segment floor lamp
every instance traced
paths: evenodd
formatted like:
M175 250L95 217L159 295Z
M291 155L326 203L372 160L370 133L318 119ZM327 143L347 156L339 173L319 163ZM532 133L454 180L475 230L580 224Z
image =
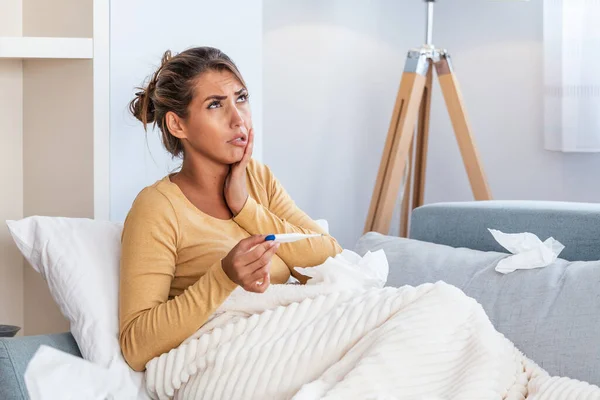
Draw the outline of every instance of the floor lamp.
M424 196L426 157L428 139L433 69L435 67L441 89L449 114L475 200L490 200L492 197L468 121L463 101L448 52L434 47L432 41L434 0L425 0L427 9L426 44L419 49L411 49L408 53L388 132L365 227L365 232L374 231L385 234L389 233L392 216L406 167L408 170L402 202L400 236L407 237L408 231L409 211L423 204Z

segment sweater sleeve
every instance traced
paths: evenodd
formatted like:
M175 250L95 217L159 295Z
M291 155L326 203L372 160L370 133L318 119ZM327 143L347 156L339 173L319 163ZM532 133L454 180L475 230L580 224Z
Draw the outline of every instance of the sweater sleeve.
M305 282L292 268L297 267L312 267L323 263L328 257L332 257L341 252L342 249L334 238L323 231L321 227L297 206L267 166L258 163L254 160L249 174L255 174L254 179L261 183L267 193L268 206L261 205L253 198L249 196L241 211L234 217L234 221L251 234L303 233L307 234L314 233L323 233L322 237L312 238L291 243L285 243L280 246L277 254L290 268L294 276Z
M179 295L169 300L170 285L174 277L177 257L178 229L177 217L169 200L157 188L150 187L143 190L136 199L124 223L122 238L119 309L120 321L119 341L125 359L134 370L143 371L147 362L153 358L176 347L205 323L209 317L237 286L223 271L220 260L214 263L205 275Z

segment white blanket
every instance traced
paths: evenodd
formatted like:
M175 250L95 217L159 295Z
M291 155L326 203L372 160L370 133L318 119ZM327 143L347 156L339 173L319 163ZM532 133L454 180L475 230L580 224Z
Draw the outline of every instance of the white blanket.
M274 285L261 295L236 290L207 324L177 348L150 361L147 365L146 377L147 389L153 398L164 399L364 399L600 399L600 389L593 385L565 378L553 378L517 350L512 343L495 330L480 305L457 288L442 282L415 287L383 288L387 275L387 262L382 251L368 254L362 259L352 252L346 251L318 267L298 271L313 277L307 285Z

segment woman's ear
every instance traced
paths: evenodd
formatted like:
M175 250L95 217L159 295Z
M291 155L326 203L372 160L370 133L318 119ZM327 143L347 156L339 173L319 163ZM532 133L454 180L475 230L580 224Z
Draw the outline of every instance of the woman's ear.
M180 139L184 139L187 138L186 130L182 120L178 115L171 111L168 111L165 116L167 128L172 135Z

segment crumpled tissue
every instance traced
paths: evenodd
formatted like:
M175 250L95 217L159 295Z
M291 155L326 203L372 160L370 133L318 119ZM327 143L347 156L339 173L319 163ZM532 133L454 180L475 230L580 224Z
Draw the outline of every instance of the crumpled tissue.
M501 273L506 274L519 269L530 269L546 267L554 262L565 247L563 244L551 237L542 242L535 234L529 232L508 234L497 230L487 228L498 243L514 255L502 259L497 265L495 270Z
M389 272L389 266L385 252L381 249L373 252L368 251L363 257L350 250L345 249L334 257L330 257L322 264L316 267L310 267L306 268L298 267L294 267L295 271L309 278L307 285L327 284L331 285L335 285L346 290L353 289L382 288L386 284Z

